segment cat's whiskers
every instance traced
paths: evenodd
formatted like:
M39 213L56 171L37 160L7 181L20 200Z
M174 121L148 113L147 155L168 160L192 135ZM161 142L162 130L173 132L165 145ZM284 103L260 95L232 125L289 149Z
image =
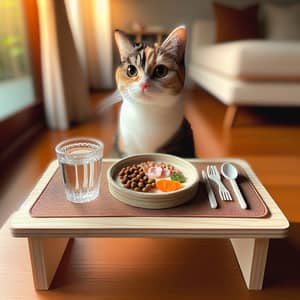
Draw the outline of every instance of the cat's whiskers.
M117 103L122 101L122 97L119 91L117 89L114 93L108 96L100 102L97 106L96 110L98 114L102 114L104 111L113 105Z

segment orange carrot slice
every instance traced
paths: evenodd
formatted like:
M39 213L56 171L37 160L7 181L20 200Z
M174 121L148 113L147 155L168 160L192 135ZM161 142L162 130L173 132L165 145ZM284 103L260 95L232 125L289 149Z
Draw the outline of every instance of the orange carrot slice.
M176 181L164 179L162 180L157 181L156 186L160 191L164 192L168 192L175 191L181 188L182 186L180 182L178 181Z

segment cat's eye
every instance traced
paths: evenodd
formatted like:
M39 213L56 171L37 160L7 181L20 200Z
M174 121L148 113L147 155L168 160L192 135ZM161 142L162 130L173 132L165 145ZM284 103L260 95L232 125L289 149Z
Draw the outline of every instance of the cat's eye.
M155 67L153 74L155 77L160 78L165 77L168 73L168 68L164 65L159 65Z
M127 76L130 77L134 77L136 76L138 72L136 67L133 65L129 65L127 68Z

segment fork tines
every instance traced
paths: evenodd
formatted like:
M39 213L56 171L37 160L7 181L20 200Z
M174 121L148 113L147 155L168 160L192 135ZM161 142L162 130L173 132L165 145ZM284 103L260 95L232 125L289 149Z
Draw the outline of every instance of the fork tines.
M218 186L220 198L225 201L228 201L232 200L231 194L230 193L226 187L224 185L221 180L221 176L216 166L214 165L211 165L207 166L207 172L208 178L215 182Z

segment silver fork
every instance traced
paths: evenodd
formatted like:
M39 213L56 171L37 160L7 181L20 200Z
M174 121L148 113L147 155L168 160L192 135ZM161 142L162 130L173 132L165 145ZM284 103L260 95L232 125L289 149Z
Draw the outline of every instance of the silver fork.
M218 186L220 198L225 201L233 200L232 199L231 194L223 184L221 181L221 176L216 166L212 165L208 166L207 167L207 174L208 178L215 182Z

